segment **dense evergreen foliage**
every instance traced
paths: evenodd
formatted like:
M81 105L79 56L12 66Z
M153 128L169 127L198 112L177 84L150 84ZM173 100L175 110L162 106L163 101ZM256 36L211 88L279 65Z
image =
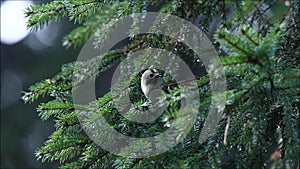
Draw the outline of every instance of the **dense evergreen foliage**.
M212 135L206 142L199 144L198 138L211 103L209 75L202 75L196 80L201 98L201 104L199 108L199 115L187 137L175 147L165 153L147 158L119 157L104 150L93 142L82 130L82 126L77 117L79 112L75 111L72 99L72 76L74 71L83 72L82 81L109 69L117 62L123 60L130 52L153 47L173 51L183 59L193 70L202 69L198 57L186 46L175 40L160 35L148 34L132 36L128 44L85 62L67 64L62 66L61 72L55 76L32 85L22 98L27 103L32 103L40 97L49 96L52 100L40 104L37 109L41 119L54 121L56 129L43 146L36 151L36 158L45 162L59 161L62 168L98 168L110 166L118 168L293 168L299 166L299 95L300 24L299 1L286 2L278 1L233 1L229 0L217 1L196 0L188 1L158 1L154 0L144 1L80 0L59 0L31 7L26 9L25 13L28 20L28 27L34 30L39 30L52 21L66 17L73 22L81 25L64 37L62 45L67 48L80 47L95 33L95 48L107 38L107 33L117 20L133 13L144 13L152 9L156 9L162 13L170 13L192 22L210 37L219 54L226 74L227 88L227 100L223 118ZM167 123L172 123L173 119L180 115L176 108L176 98L179 88L174 88L170 93L163 95L169 102L168 112L162 115L155 123L141 125L129 121L119 115L113 107L112 94L108 93L81 109L95 112L95 122L99 115L104 115L106 119L117 130L130 136L145 137L165 130ZM130 96L137 106L142 104L146 101L139 89L132 91ZM139 88L139 75L131 81L131 88ZM98 70L93 70L98 59L102 59ZM129 31L135 32L139 25L135 23Z

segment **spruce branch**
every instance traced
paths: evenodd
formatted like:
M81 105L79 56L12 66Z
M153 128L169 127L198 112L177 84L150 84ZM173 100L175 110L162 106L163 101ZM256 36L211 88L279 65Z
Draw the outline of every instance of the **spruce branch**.
M36 151L36 158L45 161L59 161L62 168L102 168L112 165L116 168L155 168L164 166L166 168L199 168L199 164L204 168L239 168L260 167L275 168L279 166L292 168L299 165L297 153L299 149L299 120L297 105L299 101L299 67L297 63L299 36L297 27L299 12L296 2L292 2L289 8L279 22L272 23L265 14L278 4L277 1L254 2L250 1L241 2L221 1L170 1L166 2L150 1L107 1L85 0L80 1L68 0L60 0L28 8L25 13L29 19L28 26L32 29L39 29L46 24L66 16L72 21L83 24L65 36L63 44L66 48L82 46L96 31L96 44L101 47L101 42L108 39L105 34L117 20L132 13L139 12L145 12L149 9L149 5L160 3L158 9L160 13L168 13L191 21L202 30L209 33L210 28L215 26L220 30L214 35L222 50L221 65L213 65L218 70L222 65L226 73L226 78L228 88L226 106L224 112L226 118L222 119L210 138L203 144L198 143L199 132L206 119L211 103L210 76L196 77L197 92L187 94L192 97L199 94L201 99L198 115L193 128L185 139L168 152L147 158L138 159L119 157L103 150L82 132L84 128L96 126L102 114L113 128L122 133L134 137L147 137L165 132L164 122L170 123L176 120L180 120L184 113L179 111L176 104L179 98L180 88L175 88L160 98L169 105L165 113L154 123L148 124L137 124L123 117L114 108L114 99L127 94L134 98L133 105L135 109L130 109L128 113L137 113L139 106L145 101L139 96L141 92L135 89L139 88L139 74L130 82L130 86L122 90L117 96L113 96L110 92L87 105L77 105L72 102L71 92L77 88L81 83L108 69L117 61L122 61L132 53L150 47L169 51L179 56L191 68L199 68L193 63L198 57L184 44L174 39L155 34L137 35L139 24L145 22L142 18L135 20L130 32L132 36L128 44L104 54L83 62L76 62L63 66L62 71L53 77L32 85L22 98L27 103L31 103L44 96L50 96L53 100L39 105L37 110L41 119L54 121L56 129L43 146ZM275 146L281 153L283 158L274 162L269 159L269 155L273 152ZM227 29L217 24L213 25L213 20L218 19L221 12L223 21ZM77 115L85 115L89 116L85 124L78 120ZM188 79L175 84L180 85L195 79ZM74 73L78 80L74 86L72 82ZM154 59L149 53L142 59ZM141 59L137 65L142 65L146 62ZM180 29L176 33L181 34L186 30ZM109 133L94 133L101 134L110 137ZM255 21L257 27L252 26ZM171 139L166 141L170 142L175 141Z
M28 17L27 27L32 29L33 30L37 31L38 29L42 29L45 24L49 24L52 20L54 20L58 21L59 19L67 14L67 10L65 2L62 0L57 0L59 1L54 1L47 4L38 5L33 7L34 6L28 7L25 11L25 17Z

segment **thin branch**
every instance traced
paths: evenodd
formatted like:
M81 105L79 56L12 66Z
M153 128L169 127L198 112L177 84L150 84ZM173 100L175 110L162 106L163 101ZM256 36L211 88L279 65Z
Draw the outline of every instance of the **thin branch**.
M223 39L229 44L235 48L242 52L248 57L249 57L252 55L249 53L245 50L239 46L235 43L231 41L227 38L226 37L223 33L218 33L220 39Z
M230 118L232 117L228 116L227 119L226 127L225 128L224 137L223 144L226 145L227 145L227 137L230 124Z
M252 39L246 32L244 29L241 29L241 33L245 36L246 36L247 39L251 42L257 46L260 45Z
M79 146L83 146L87 144L89 141L85 142L82 142L74 144L69 145L67 146L61 147L57 149L48 150L48 151L40 152L36 153L39 155L37 156L42 156L48 154L54 153L60 151L73 147Z

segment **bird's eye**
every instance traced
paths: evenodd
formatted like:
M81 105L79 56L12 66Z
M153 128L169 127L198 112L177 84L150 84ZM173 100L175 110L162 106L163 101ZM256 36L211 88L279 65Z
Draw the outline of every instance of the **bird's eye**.
M148 76L153 77L154 77L154 74L151 74Z

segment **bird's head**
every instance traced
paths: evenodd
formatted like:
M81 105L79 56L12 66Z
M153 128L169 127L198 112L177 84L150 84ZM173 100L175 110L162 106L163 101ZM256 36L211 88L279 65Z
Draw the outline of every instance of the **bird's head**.
M161 87L163 83L163 78L164 72L160 70L152 68L148 68L150 69L145 70L143 74L142 73L141 83L141 87L143 92L147 99L149 98L149 95L152 90L157 89Z

